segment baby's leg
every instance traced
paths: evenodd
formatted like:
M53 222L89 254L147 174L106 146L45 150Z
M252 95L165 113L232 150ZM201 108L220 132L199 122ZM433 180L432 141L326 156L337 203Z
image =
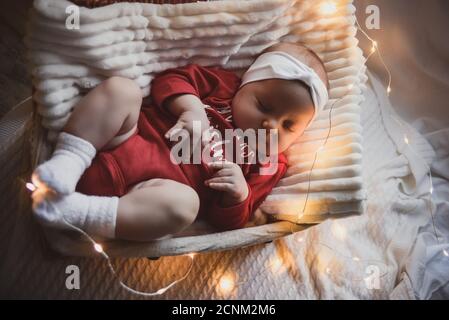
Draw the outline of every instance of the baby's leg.
M113 77L104 81L83 98L77 105L63 130L65 132L81 138L89 142L94 146L96 150L102 150L105 146L114 147L111 144L116 136L120 136L134 130L136 126L142 101L142 92L138 85L133 81L129 79L117 77Z
M58 228L68 229L67 222L85 231L91 235L109 238L117 238L127 240L148 241L178 232L190 225L196 218L199 208L199 199L197 193L189 186L167 179L152 179L142 184L120 199L113 197L88 196L75 192L68 195L55 194L52 198L44 195L41 197L36 190L33 194L33 208L37 217L43 224Z
M74 191L79 179L87 167L89 167L93 158L98 150L115 147L126 139L135 131L141 105L142 95L140 88L131 80L117 77L113 77L104 81L80 100L60 135L52 158L38 167L33 174L33 182L38 185L42 183L59 193L68 194Z
M116 224L116 238L141 241L146 241L159 238L168 234L172 234L181 231L190 225L195 219L198 213L199 207L199 198L195 190L184 184L168 179L152 179L143 183L119 200Z

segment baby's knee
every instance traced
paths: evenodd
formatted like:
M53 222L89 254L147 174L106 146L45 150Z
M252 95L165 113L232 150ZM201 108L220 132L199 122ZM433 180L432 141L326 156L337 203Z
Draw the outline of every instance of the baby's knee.
M116 76L114 76L105 80L100 84L100 88L106 96L110 99L114 101L125 101L132 104L140 105L142 100L142 91L135 81L130 79Z
M170 200L167 204L168 208L167 208L171 215L171 218L178 224L186 227L193 223L197 216L199 210L200 204L199 196L194 189L187 185L170 180L164 180L160 182L168 191Z

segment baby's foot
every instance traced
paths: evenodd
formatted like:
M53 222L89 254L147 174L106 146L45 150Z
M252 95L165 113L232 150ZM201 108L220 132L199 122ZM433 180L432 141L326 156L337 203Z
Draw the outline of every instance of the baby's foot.
M77 192L67 195L58 194L47 191L42 191L38 188L32 195L33 201L33 210L39 222L44 225L60 229L73 229L72 225L79 228L92 235L108 238L115 238L115 227L118 204L118 197L110 197L88 196Z
M32 194L33 202L33 210L40 223L44 225L62 229L68 229L71 224L78 227L82 226L83 219L79 219L84 215L80 211L79 205L76 202L80 200L76 193L73 193L69 195L63 195L47 192L40 192L39 188Z
M95 147L87 141L68 133L62 132L59 137L56 147L51 159L45 162L36 168L32 175L33 183L37 185L43 184L58 193L65 194L69 194L75 191L76 186L81 176L90 165L92 160L96 153Z

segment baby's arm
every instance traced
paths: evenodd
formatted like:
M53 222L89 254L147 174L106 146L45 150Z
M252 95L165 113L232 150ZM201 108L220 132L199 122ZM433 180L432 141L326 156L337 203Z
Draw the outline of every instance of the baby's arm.
M180 129L187 129L192 136L193 121L200 121L202 133L210 127L206 112L202 100L209 96L215 90L218 83L223 75L218 70L202 67L194 64L178 68L169 69L157 75L152 83L151 96L156 105L167 110L178 118L176 125L166 132L166 137L169 138ZM203 146L208 140L208 134L204 135Z
M165 137L168 139L179 130L182 129L188 130L192 138L193 134L193 121L199 121L201 125L201 132L208 129L210 125L204 106L200 99L196 96L192 94L180 94L168 98L164 104L169 111L178 118L177 123L170 129L166 132ZM205 139L203 144L206 142Z

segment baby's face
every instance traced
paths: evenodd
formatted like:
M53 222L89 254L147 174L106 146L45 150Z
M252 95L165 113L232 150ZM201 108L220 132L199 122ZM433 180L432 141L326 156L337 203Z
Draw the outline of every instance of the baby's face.
M278 129L278 152L283 152L302 134L313 117L314 111L313 101L310 95L308 87L297 81L277 79L268 79L249 83L240 88L233 99L232 103L232 107L233 118L235 125L243 130L252 129L266 129L267 143L266 147L269 151L269 130ZM258 146L251 146L254 150Z

